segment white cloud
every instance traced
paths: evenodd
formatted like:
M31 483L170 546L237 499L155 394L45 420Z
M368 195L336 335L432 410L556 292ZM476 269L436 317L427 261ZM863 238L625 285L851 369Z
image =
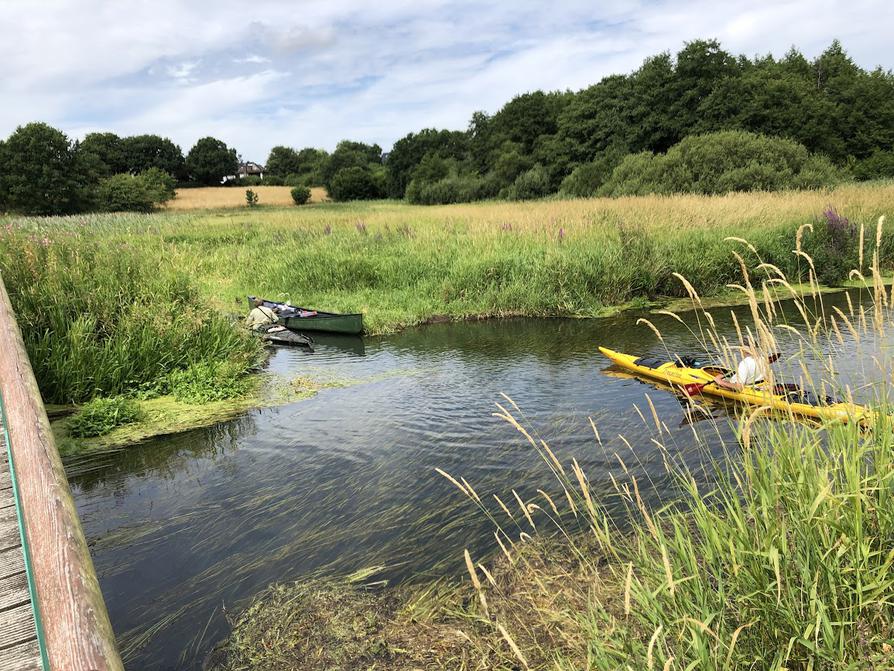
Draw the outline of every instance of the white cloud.
M686 40L715 36L733 53L781 55L794 44L812 58L838 36L851 56L863 67L894 66L886 28L894 24L894 4L877 0L747 0L677 2L670 0L627 0L494 3L436 0L362 2L343 0L299 4L256 0L249 5L231 0L156 0L152 3L108 2L101 0L5 0L0 40L16 47L5 52L0 92L0 138L24 122L41 118L77 136L88 130L106 129L121 133L152 132L170 136L186 150L201 136L212 134L237 147L247 157L262 161L273 144L331 146L346 136L388 146L407 132L430 126L464 128L474 110L495 111L515 94L536 89L579 89L610 73L631 71L647 56L662 51L677 52Z

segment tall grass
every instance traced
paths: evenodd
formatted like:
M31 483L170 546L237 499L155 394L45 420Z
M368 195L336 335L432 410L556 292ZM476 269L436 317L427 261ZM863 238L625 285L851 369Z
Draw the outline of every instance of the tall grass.
M97 395L112 396L162 384L170 373L200 361L237 360L246 368L257 356L257 343L236 329L222 315L203 304L188 268L175 268L160 249L142 246L139 241L120 237L106 238L100 230L90 228L90 221L63 220L45 227L42 221L23 226L7 226L0 242L3 279L9 292L44 401L64 403L85 401Z
M667 446L660 418L643 415L655 428L654 444L679 492L671 502L655 510L646 507L637 478L618 455L626 476L614 481L613 497L626 503L628 528L621 528L602 506L598 494L576 462L567 467L517 420L518 407L501 404L499 416L514 425L542 455L560 485L560 493L517 502L529 526L520 538L513 530L511 515L492 514L503 550L510 561L536 532L531 515L543 510L558 527L585 577L574 589L588 593L582 612L566 612L558 605L540 608L489 610L488 602L500 597L467 555L466 562L479 603L474 609L482 648L505 665L520 664L523 668L656 669L894 669L894 424L890 413L889 364L885 351L893 321L891 299L880 279L880 245L874 246L866 273L875 278L866 304L851 304L850 311L826 311L816 290L804 300L792 294L804 323L783 323L773 301L762 301L758 281L788 283L777 269L742 264L740 287L751 303L753 322L742 326L739 344L753 338L764 351L776 351L778 334L795 332L801 348L794 357L803 382L818 392L853 398L855 388L837 382L836 349L863 359L862 399L872 409L872 422L808 426L794 421L767 421L767 408L745 409L737 426L738 445L729 447L725 461L709 463L709 480L682 464ZM522 588L536 591L563 567L544 563L528 567ZM730 346L711 329L712 317L703 313L705 340L715 343L714 354L730 356ZM468 483L446 476L480 508L483 500ZM802 362L819 352L820 369L809 372ZM586 533L582 536L567 532L568 521ZM813 258L802 256L813 277ZM701 300L689 284L695 305ZM875 240L882 240L880 220Z
M803 226L802 249L816 259L826 281L845 280L851 264L837 252L841 239L854 244L859 224L871 225L872 216L890 211L894 198L894 184L849 185L827 192L757 193L710 197L687 196L475 204L426 208L391 202L337 204L206 213L163 213L147 216L121 214L49 219L8 219L0 222L0 262L47 400L81 400L97 393L117 394L200 360L250 350L244 339L226 327L218 313L244 312L246 294L259 295L332 311L363 311L368 332L381 333L441 316L595 316L610 307L662 296L686 296L674 273L683 273L707 295L723 292L739 275L739 262L729 254L729 237L747 237L771 263L795 281L810 281L808 265L792 252L791 230ZM854 225L832 231L827 209ZM885 233L880 243L885 253L894 245L894 236Z

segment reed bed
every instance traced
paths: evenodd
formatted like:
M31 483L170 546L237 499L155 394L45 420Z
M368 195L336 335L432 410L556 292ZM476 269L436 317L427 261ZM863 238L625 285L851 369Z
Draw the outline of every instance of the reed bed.
M869 228L877 215L893 213L894 183L874 183L812 192L563 200L522 203L493 202L428 208L385 201L366 203L321 203L306 207L79 216L65 218L0 220L0 263L47 400L67 401L120 393L201 359L243 355L251 349L244 338L226 329L222 314L244 314L246 294L259 295L326 310L363 312L368 333L383 333L437 318L458 319L511 315L589 317L618 307L686 293L674 273L682 273L707 296L725 291L740 273L730 238L746 238L793 281L809 282L807 263L793 251L791 231L799 228L802 251L813 256L818 281L837 284L857 265L856 238L861 226ZM883 257L889 259L894 237L885 231L880 241Z
M867 420L806 425L762 407L745 409L733 418L737 440L721 459L690 465L667 442L670 433L650 405L640 412L674 487L658 506L647 506L644 492L653 484L642 480L628 450L615 454L621 468L608 493L597 490L575 460L563 464L508 396L494 414L511 425L540 455L555 480L504 493L479 492L458 473L439 472L492 522L497 551L493 557L458 556L468 575L463 584L447 588L442 584L404 596L399 606L375 601L374 627L338 643L351 653L348 661L320 653L329 631L291 647L307 605L308 584L275 587L269 612L263 598L234 620L235 634L220 651L219 669L354 668L399 669L643 669L880 670L894 667L894 438L890 399L891 339L894 317L891 293L882 280L883 222L859 234L867 243L853 271L868 287L848 298L848 310L824 307L814 259L803 250L803 228L793 241L811 289L802 296L775 264L768 263L762 249L741 238L734 256L741 272L735 285L751 306L751 321L739 324L738 337L730 342L718 334L692 283L678 277L697 312L691 316L692 334L711 353L732 363L739 346L754 342L763 352L784 351L785 372L818 396L830 394L867 405L872 411ZM800 318L787 322L770 287L786 288ZM621 501L627 511L622 521L607 512L607 503ZM590 420L597 449L606 449L597 424ZM692 427L696 444L701 431L717 430Z
M259 196L258 207L295 207L291 194L291 187L283 186L252 186L250 187L203 187L178 190L174 199L165 204L163 210L172 211L242 208L246 207L245 191L250 188ZM321 187L312 187L309 203L317 203L329 200L325 188Z

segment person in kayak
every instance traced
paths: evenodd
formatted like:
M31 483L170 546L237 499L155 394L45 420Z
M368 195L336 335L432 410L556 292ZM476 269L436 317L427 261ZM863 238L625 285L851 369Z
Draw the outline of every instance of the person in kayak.
M272 309L263 305L263 300L259 298L255 298L253 302L254 307L249 314L245 321L245 326L252 330L266 330L265 327L275 324L279 319Z
M742 391L745 387L752 386L764 381L768 373L768 367L778 359L781 354L775 353L766 357L761 354L757 348L749 344L749 346L740 348L746 356L739 362L736 372L729 380L725 379L729 375L719 374L714 377L714 382L720 387L736 391Z

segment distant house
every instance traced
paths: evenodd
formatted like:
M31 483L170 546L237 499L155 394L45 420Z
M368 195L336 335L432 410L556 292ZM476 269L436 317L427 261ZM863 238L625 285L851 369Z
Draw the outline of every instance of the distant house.
M247 162L239 163L237 175L240 179L249 176L256 176L263 178L264 167L261 165L251 161Z
M248 161L249 162L240 162L237 169L237 174L233 175L227 175L222 178L221 183L225 184L232 181L250 176L255 176L263 179L264 166L256 163Z

